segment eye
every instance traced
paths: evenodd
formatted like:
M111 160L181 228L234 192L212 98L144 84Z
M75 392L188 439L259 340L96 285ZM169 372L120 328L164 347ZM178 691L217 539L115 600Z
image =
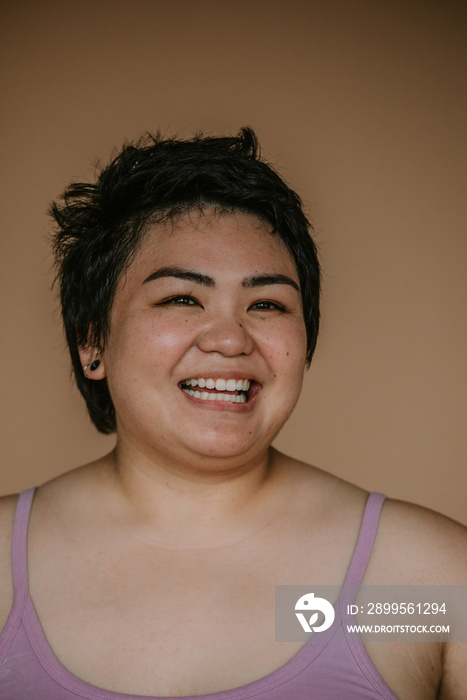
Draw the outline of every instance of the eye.
M196 299L189 295L177 295L172 297L168 298L157 304L157 306L173 305L184 306L192 306L200 304Z
M285 307L277 302L270 301L266 300L260 300L251 305L250 309L254 310L265 311L281 311L281 312L285 311Z

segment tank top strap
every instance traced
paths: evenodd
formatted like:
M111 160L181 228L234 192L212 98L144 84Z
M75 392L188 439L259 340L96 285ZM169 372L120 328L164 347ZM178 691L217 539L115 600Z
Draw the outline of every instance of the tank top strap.
M16 509L13 531L12 544L12 572L15 598L20 598L28 595L28 578L27 555L27 537L30 511L36 488L34 487L22 492L19 496Z
M386 496L380 493L372 492L368 498L356 547L345 579L344 586L360 586L371 554L375 538L380 517L381 509Z

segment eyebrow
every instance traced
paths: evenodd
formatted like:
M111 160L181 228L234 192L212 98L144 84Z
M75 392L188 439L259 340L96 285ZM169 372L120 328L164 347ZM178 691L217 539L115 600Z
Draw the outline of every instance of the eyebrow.
M197 283L204 286L211 287L215 287L215 280L211 277L197 272L182 268L176 267L164 267L157 270L144 280L143 284L158 279L168 277L172 277Z
M178 267L166 267L158 269L150 275L144 280L143 284L158 279L168 277L172 277L193 282L211 288L215 288L215 280L211 277L192 270ZM242 287L247 288L253 288L279 284L285 284L291 286L300 293L300 289L295 281L286 275L277 273L254 275L243 279L242 283Z
M242 286L245 288L252 288L265 286L279 284L285 284L291 286L300 293L300 289L296 282L286 275L278 273L274 273L272 274L268 274L256 275L246 278L242 282Z

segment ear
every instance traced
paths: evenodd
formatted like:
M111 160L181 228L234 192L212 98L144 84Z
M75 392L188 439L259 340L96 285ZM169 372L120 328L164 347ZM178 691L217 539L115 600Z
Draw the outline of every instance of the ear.
M106 377L104 358L101 351L96 346L87 346L89 347L79 348L79 354L84 375L88 380L100 380ZM92 368L93 362L96 366L95 369Z

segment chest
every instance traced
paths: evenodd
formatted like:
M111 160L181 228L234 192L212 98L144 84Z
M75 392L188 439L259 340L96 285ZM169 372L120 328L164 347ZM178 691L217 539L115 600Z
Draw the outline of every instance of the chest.
M311 564L302 540L298 537L287 546L278 536L275 543L263 540L262 546L233 548L229 551L170 552L134 547L125 550L89 553L85 559L76 552L53 571L39 563L31 566L31 594L48 642L61 663L75 675L93 685L118 692L158 696L178 696L216 692L240 686L264 677L285 665L299 652L303 643L275 643L275 585L343 580L347 563L346 544L343 540L330 557L318 556L319 566ZM398 688L399 698L425 699L433 697L427 687L413 684L413 668L422 675L434 663L423 644L415 657L407 657L400 649L380 647L369 651L376 667L390 687ZM314 552L320 553L317 542Z
M242 685L263 677L287 663L301 648L302 644L276 644L275 639L275 587L278 562L269 557L250 556L236 552L221 556L215 553L154 552L141 558L134 550L122 563L106 557L90 561L80 567L65 566L53 575L43 569L31 567L31 596L49 644L63 666L87 683L119 692L145 695L168 696L200 694L224 690Z

